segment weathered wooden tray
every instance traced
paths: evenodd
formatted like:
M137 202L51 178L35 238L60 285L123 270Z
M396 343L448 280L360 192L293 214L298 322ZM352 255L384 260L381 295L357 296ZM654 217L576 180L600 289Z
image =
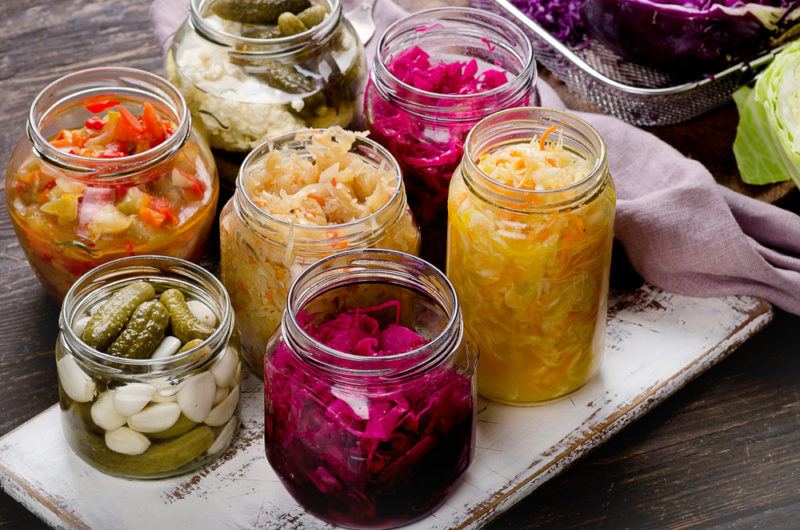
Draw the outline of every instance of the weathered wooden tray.
M699 299L669 294L648 286L634 292L613 296L610 309L606 357L600 374L581 390L561 401L535 408L514 408L481 401L476 458L454 495L432 516L411 528L475 528L483 525L721 359L772 320L771 308L766 302L746 297ZM229 528L318 528L326 526L302 510L283 488L266 461L263 445L263 402L259 382L251 378L243 384L243 426L237 441L222 459L195 474L163 481L128 481L105 476L82 462L69 449L61 433L58 407L51 408L0 439L0 486L49 524L57 527L126 529Z

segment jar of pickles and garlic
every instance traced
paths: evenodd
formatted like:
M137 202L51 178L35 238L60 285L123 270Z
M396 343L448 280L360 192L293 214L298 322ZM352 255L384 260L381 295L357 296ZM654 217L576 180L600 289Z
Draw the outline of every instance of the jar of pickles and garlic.
M235 153L246 153L271 136L276 136L307 127L349 126L353 119L366 76L364 47L343 14L341 0L190 0L190 16L174 38L166 60L166 71L169 79L182 91L195 118L206 129L212 147Z
M62 423L66 439L75 453L92 466L110 475L140 479L160 478L185 473L218 458L227 448L238 431L241 365L234 335L234 316L228 296L222 284L204 269L180 259L156 256L123 258L98 267L78 280L68 293L61 310L56 355Z
M301 272L317 260L346 249L376 247L398 250L414 254L419 251L420 234L408 207L402 179L396 162L385 149L362 134L335 127L327 129L306 129L272 139L251 151L240 170L235 194L223 209L220 218L221 278L232 298L244 360L255 374L261 375L265 348L269 338L279 326L291 281Z
M603 354L615 207L615 190L608 170L605 145L598 132L583 120L564 112L532 107L502 111L479 122L466 139L464 157L450 185L447 266L448 275L462 300L465 328L479 349L478 393L490 399L513 404L534 404L563 396L583 386L597 370Z
M35 99L29 113L26 137L20 140L9 161L5 187L7 207L22 248L39 279L52 297L60 301L77 278L97 265L129 255L160 254L189 259L199 259L214 220L219 192L216 165L205 140L193 130L191 116L181 95L168 81L145 71L115 67L84 70L60 78L42 90Z

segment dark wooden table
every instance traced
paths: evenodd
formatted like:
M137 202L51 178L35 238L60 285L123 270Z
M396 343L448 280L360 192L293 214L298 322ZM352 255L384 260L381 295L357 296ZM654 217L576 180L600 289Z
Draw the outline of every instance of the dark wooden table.
M730 357L581 462L522 502L492 525L498 530L531 527L653 527L700 525L780 527L800 526L800 363L799 318L779 312L772 325ZM1 0L0 7L0 147L4 164L23 131L26 114L35 93L51 80L80 68L105 65L123 65L161 72L161 58L147 22L148 0ZM56 377L52 351L56 333L58 305L47 299L24 258L4 207L0 216L0 436L56 402ZM655 132L681 150L707 164L723 183L735 184L735 167L730 150L736 120L735 109L729 107L680 127L661 128ZM4 493L0 495L0 527L37 528L43 524ZM800 211L800 197L788 185L746 191L772 201L782 196L782 206ZM572 98L572 105L586 105Z

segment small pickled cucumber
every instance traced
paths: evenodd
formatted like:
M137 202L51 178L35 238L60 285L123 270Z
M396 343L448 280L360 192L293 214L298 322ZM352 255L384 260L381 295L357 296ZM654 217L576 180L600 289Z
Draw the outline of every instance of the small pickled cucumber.
M293 66L272 60L264 60L246 68L247 72L253 75L261 78L269 85L290 94L297 94L309 92L315 89L315 84L313 80L297 72Z
M185 415L181 414L176 422L172 426L165 430L159 432L147 434L148 438L155 440L167 439L182 435L195 427L197 423L189 419Z
M308 30L308 28L297 15L290 12L283 12L278 19L278 26L283 36L289 36L301 33Z
M283 36L280 29L277 25L272 26L246 26L241 29L240 34L243 37L248 38L267 39L278 38Z
M235 22L255 24L274 24L283 12L298 13L311 6L310 0L217 0L211 7L211 11L221 17Z
M178 351L177 354L180 354L190 350L200 345L204 342L203 339L194 339L184 344Z
M196 339L206 339L212 334L214 330L200 323L191 311L182 292L176 289L169 289L161 294L160 301L169 310L172 334L184 344Z
M131 316L127 325L123 331L109 347L107 353L119 357L133 359L142 359L149 358L157 348L164 338L165 332L170 322L170 313L164 305L157 300L150 300L139 305Z
M155 298L155 291L152 285L142 280L128 285L117 291L92 315L83 332L81 338L88 345L102 351L111 345L127 324L131 316L139 305Z
M297 14L297 18L308 28L314 27L323 21L328 13L327 9L323 6L317 4L316 6L312 6L304 10Z

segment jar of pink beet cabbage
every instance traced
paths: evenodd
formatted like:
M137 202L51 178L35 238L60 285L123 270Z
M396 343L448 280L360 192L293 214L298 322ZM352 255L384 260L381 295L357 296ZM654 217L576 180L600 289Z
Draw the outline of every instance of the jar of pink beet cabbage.
M461 160L465 137L478 121L500 110L539 103L535 88L537 73L530 40L512 22L491 13L469 8L437 8L414 13L389 26L379 41L364 101L364 116L372 139L387 147L399 162L406 183L410 205L425 236L421 256L443 266L448 188L451 176Z
M305 510L329 523L354 528L392 528L426 517L447 498L474 457L476 411L475 351L464 339L460 308L454 289L442 272L423 260L402 252L374 249L345 251L317 262L298 277L291 287L281 329L270 340L265 358L265 442L267 458L288 491Z

